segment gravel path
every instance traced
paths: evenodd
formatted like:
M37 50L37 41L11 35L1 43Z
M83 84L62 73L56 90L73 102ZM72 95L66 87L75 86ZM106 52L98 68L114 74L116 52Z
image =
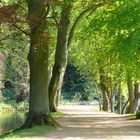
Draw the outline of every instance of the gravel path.
M31 138L29 139L40 140L140 140L140 120L131 120L126 117L119 115L110 113L93 111L93 107L89 106L63 106L59 108L66 113L66 115L58 120L59 124L61 124L61 127L49 133L42 137Z

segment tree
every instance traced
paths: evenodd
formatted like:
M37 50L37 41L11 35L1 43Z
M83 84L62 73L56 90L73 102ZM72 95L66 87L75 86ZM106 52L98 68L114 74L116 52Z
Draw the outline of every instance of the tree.
M62 9L60 22L59 24L57 36L57 42L55 56L55 62L53 67L52 76L51 81L50 79L49 90L50 107L50 111L53 112L55 112L57 110L57 106L56 101L57 103L57 97L60 93L59 92L61 88L62 84L63 78L65 71L67 63L68 48L67 44L68 40L67 39L68 31L70 23L70 15L72 7L71 3L67 4L65 4Z
M88 70L92 75L97 75L105 78L104 83L102 81L102 84L108 92L107 99L105 95L105 101L111 102L111 110L113 110L113 102L115 87L121 83L119 82L124 82L126 85L127 74L132 72L132 76L135 80L139 80L139 56L138 52L139 44L138 38L139 34L139 27L138 29L139 21L139 11L138 9L139 1L128 1L127 3L124 1L114 1L112 4L102 8L95 13L94 16L90 16L87 22L87 26L85 26L81 33L85 32L84 33L84 37L82 36L75 44L80 45L73 51L78 51L74 57L78 58L77 64L80 68L85 70L85 74ZM100 57L101 63L98 68L97 63ZM82 45L89 46L84 49L80 49ZM99 69L104 70L104 72L98 72ZM127 16L122 17L122 13ZM138 14L137 18L132 18ZM84 50L88 53L83 52Z
M130 76L128 76L127 85L128 85L128 89L129 97L128 95L129 99L129 104L128 109L128 113L134 113L134 93L133 84L132 80Z
M137 81L134 85L134 92L135 98L134 99L135 107L134 108L135 112L134 112L135 114L138 110L139 112L140 104L140 83L138 82Z
M90 5L89 7L84 9L76 18L73 24L71 27L69 34L68 33L69 28L70 24L70 14L72 6L71 2L67 3L69 4L64 5L64 6L61 13L61 17L58 30L57 40L57 44L55 56L55 62L53 68L52 76L49 87L50 103L50 109L52 112L57 110L57 106L56 105L58 94L60 94L60 90L62 86L63 79L67 64L68 52L72 43L74 36L76 30L81 20L84 16L90 12L94 12L100 7L104 5L104 3L100 3Z
M48 85L48 69L49 45L49 35L48 26L46 18L47 14L48 16L50 5L51 5L50 1L30 0L28 2L28 14L30 30L31 33L30 38L30 49L28 58L30 69L30 92L29 111L28 116L26 121L23 127L29 127L33 125L45 125L45 124L49 125L53 125L55 123L54 122L50 114L49 106Z

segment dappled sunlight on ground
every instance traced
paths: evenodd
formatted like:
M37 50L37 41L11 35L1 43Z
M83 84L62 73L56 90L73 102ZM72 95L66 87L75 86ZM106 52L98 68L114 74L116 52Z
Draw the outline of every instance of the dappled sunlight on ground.
M86 140L84 139L91 140L97 140L95 139L102 140L123 140L123 139L127 140L131 139L135 140L139 139L140 140L140 120L130 120L122 115L114 114L115 113L99 112L94 112L92 106L61 106L63 107L59 107L67 114L62 118L60 120L61 127L57 130L46 135L48 139L53 140L57 139L72 140Z
M58 120L58 121L61 125L62 126L52 132L49 133L42 137L26 138L23 139L25 140L33 139L36 140L140 140L140 120L131 120L127 117L123 115L118 115L113 113L101 112L94 111L92 106L61 106L60 109L66 113L63 117Z

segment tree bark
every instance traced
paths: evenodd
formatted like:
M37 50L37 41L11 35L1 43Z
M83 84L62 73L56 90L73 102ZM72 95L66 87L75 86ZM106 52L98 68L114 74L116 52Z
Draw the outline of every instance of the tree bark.
M102 87L103 99L103 111L109 111L110 110L109 107L109 98L106 91L105 92L103 88Z
M135 111L134 97L134 88L132 80L129 76L127 82L129 97L128 98L129 100L128 113L134 113Z
M106 78L105 73L103 69L99 68L100 78L100 84L102 92L103 98L103 111L109 111L110 109L109 110L110 106L109 97L109 93L108 89L106 85Z
M67 40L68 42L67 36L70 23L70 16L71 8L72 8L71 4L69 4L64 6L61 13L61 17L58 31L57 38L57 43L55 57L55 62L53 67L52 76L51 81L50 79L49 92L50 106L50 110L51 112L55 112L57 109L56 100L58 95L57 94L61 88L61 87L63 80L64 75L67 64L67 55L68 51L67 46Z
M134 102L135 106L134 104L134 113L135 113L139 110L140 104L140 82L139 84L138 82L134 84L134 93L135 97Z
M30 72L30 91L29 108L29 112L25 123L22 127L32 127L32 125L53 125L55 124L53 119L50 114L49 106L48 89L49 80L48 67L49 46L49 34L47 28L47 23L45 15L46 15L47 11L46 2L38 0L29 0L28 3L28 13L29 23L31 34L30 49L28 58L29 62Z
M101 97L100 96L98 88L99 88L97 84L95 88L96 88L96 93L98 98L99 106L99 110L102 111L102 110Z
M109 93L110 97L109 96L110 102L109 100L110 104L110 108L111 112L114 112L114 99L115 91L115 87L113 88L112 86Z
M127 112L126 109L127 111L127 107L129 102L129 101L128 99L122 107L122 111L121 114L125 114Z
M100 78L100 84L102 92L103 98L103 111L109 111L110 110L109 107L109 99L106 87L104 83L101 79L102 79L102 75Z
M121 84L119 85L118 94L118 106L117 104L118 108L118 113L121 114L122 112L122 101L121 98L122 100L121 96L122 98L121 92L122 92L121 88Z

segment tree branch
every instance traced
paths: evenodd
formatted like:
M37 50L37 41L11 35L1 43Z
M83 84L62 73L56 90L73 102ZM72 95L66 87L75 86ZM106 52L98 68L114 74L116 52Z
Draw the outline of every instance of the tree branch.
M53 17L48 17L46 18L53 19L54 20L57 26L59 26L59 22L58 21L55 17L51 16Z
M44 18L46 18L49 13L50 9L50 6L48 6L47 10L43 17Z
M70 31L70 33L68 39L68 50L70 48L72 41L74 37L75 31L79 23L83 17L84 16L89 12L92 11L93 12L97 10L97 8L98 8L105 5L107 3L98 3L100 4L93 5L90 7L89 7L80 13L78 17L76 19Z
M15 23L11 23L12 26L20 31L24 34L28 36L30 36L30 33L24 30L16 24Z

